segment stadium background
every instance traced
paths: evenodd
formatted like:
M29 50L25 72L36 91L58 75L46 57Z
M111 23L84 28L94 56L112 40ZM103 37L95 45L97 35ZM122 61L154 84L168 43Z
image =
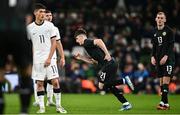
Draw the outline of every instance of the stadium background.
M176 65L174 70L174 76L170 85L169 86L171 94L180 94L180 24L180 0L34 0L35 2L39 2L47 6L49 10L53 11L53 23L59 28L62 39L61 40L64 48L66 59L66 64L65 68L60 70L61 80L61 86L63 93L99 93L97 86L97 81L96 74L97 70L95 66L80 62L74 59L72 54L80 50L82 54L86 53L82 47L77 46L73 38L74 32L78 27L84 27L88 32L89 37L94 38L92 37L103 39L103 40L111 53L116 59L119 63L119 68L118 77L123 77L129 75L135 86L135 91L131 92L127 86L119 86L125 93L144 94L159 94L159 82L156 76L155 70L150 63L150 55L152 46L150 40L152 37L152 32L155 26L155 16L158 11L164 11L167 15L167 23L173 30L175 34L175 48L174 48L176 59ZM6 76L7 80L3 88L5 92L9 92L10 93L18 91L18 85L17 69L13 62L13 58L10 54L7 58L6 68ZM29 23L33 20L33 16L31 13L27 15L27 23Z

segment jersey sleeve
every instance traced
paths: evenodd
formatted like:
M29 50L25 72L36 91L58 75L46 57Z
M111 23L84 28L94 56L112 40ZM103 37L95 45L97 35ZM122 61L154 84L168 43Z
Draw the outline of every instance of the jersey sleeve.
M56 32L54 31L55 29L53 28L55 28L53 23L50 23L49 27L50 25L49 30L50 28L50 37L51 39L56 37Z
M56 26L55 28L56 36L56 41L60 40L61 38L59 30Z
M152 46L152 51L151 56L154 56L155 58L156 52L156 45L153 40L154 39L151 40Z
M86 39L84 41L84 45L82 46L87 47L95 47L94 42L94 40Z
M30 27L28 26L26 27L27 39L30 40L31 40L30 29Z
M168 57L171 51L172 53L173 49L175 40L175 36L172 30L170 30L168 34L168 36L167 40L164 45L163 49L163 53L164 55L168 55Z

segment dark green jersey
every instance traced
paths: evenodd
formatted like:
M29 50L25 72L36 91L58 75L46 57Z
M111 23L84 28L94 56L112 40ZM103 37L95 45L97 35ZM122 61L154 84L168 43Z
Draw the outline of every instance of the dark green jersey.
M166 55L168 56L168 60L167 60L166 64L173 64L174 66L175 60L175 55L173 51L175 39L174 36L174 34L171 28L167 26L165 26L162 30L158 30L156 27L154 34L154 37L152 39L153 48L152 52L152 56L154 56L158 64L159 64L160 61L163 56Z
M84 42L84 45L83 45L87 52L94 60L98 61L98 65L101 67L107 62L104 60L105 54L100 48L95 45L94 46L94 41L90 39L86 39Z

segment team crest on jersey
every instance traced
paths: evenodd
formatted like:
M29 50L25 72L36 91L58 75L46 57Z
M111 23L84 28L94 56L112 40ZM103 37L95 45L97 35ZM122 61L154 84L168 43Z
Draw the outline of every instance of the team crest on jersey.
M162 36L166 36L166 32L161 33L164 35Z

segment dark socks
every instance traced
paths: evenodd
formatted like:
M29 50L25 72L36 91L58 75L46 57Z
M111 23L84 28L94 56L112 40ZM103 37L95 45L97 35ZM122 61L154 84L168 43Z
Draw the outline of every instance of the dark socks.
M61 89L59 88L57 89L53 89L53 92L56 93L61 93Z
M160 86L161 97L162 97L162 95L163 89L163 85ZM162 98L161 99L162 103L163 102Z
M3 114L4 112L4 101L2 89L2 84L0 82L0 114Z
M122 103L128 102L124 96L123 95L121 91L114 86L110 86L112 87L109 87L110 91L116 96L118 100Z
M166 105L168 102L168 93L169 89L168 88L168 84L163 84L162 86L162 90L161 101L163 101Z
M40 96L45 94L45 91L37 91L37 96Z
M28 113L28 109L30 105L31 100L32 88L32 81L30 76L26 76L24 77L20 77L20 90L19 94L20 92L20 97L21 109L21 113Z

